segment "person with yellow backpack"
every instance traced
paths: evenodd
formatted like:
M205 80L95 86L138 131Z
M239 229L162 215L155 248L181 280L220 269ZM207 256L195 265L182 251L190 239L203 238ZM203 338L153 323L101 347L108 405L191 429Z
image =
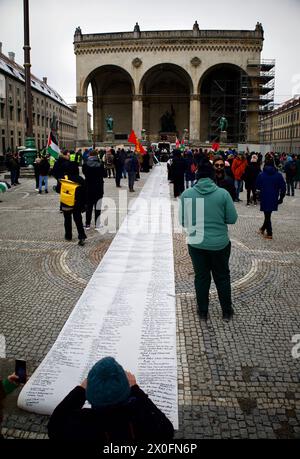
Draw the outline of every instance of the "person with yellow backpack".
M79 174L79 168L77 162L69 162L68 175L66 175L60 179L60 197L61 207L64 216L65 240L72 241L72 215L77 228L78 234L79 245L83 246L85 242L86 236L83 225L81 213L85 211L86 199L85 181Z

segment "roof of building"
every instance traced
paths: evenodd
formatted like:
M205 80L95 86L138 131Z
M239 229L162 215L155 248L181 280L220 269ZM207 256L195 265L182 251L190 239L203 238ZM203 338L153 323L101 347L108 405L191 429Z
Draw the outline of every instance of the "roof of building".
M2 53L0 53L0 69L9 75L25 84L25 73L24 68L8 57ZM42 93L56 101L58 103L70 108L69 106L57 92L47 84L32 74L31 75L31 87L36 90Z

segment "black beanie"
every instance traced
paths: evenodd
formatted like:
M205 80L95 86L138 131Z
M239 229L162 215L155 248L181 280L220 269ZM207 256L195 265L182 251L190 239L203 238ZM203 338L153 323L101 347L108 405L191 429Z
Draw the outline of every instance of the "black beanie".
M210 162L211 161L203 161L199 163L197 172L196 173L196 179L198 180L204 178L209 178L213 180L214 180L215 174L215 172L213 166Z

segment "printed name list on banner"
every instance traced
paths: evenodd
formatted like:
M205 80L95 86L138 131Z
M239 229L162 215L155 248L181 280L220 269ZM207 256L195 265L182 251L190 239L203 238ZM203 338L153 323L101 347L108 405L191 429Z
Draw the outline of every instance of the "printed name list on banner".
M89 370L98 359L107 356L113 356L124 368L135 374L138 383L141 387L173 423L174 429L178 428L177 378L175 293L171 210L169 188L166 178L166 170L163 166L156 166L151 173L103 258L73 310L52 348L21 391L18 401L19 408L40 414L50 415L63 398L87 376ZM157 231L162 223L161 231Z

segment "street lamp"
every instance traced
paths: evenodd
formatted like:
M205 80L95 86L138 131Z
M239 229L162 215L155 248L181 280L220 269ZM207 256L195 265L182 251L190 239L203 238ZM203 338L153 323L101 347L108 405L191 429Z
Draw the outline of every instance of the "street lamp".
M24 58L25 80L25 88L26 110L26 134L25 143L26 149L22 151L26 161L27 165L33 165L36 155L37 151L35 145L35 140L33 134L32 106L31 81L31 74L30 69L31 65L30 60L30 52L29 27L29 9L28 0L23 0L24 12Z

